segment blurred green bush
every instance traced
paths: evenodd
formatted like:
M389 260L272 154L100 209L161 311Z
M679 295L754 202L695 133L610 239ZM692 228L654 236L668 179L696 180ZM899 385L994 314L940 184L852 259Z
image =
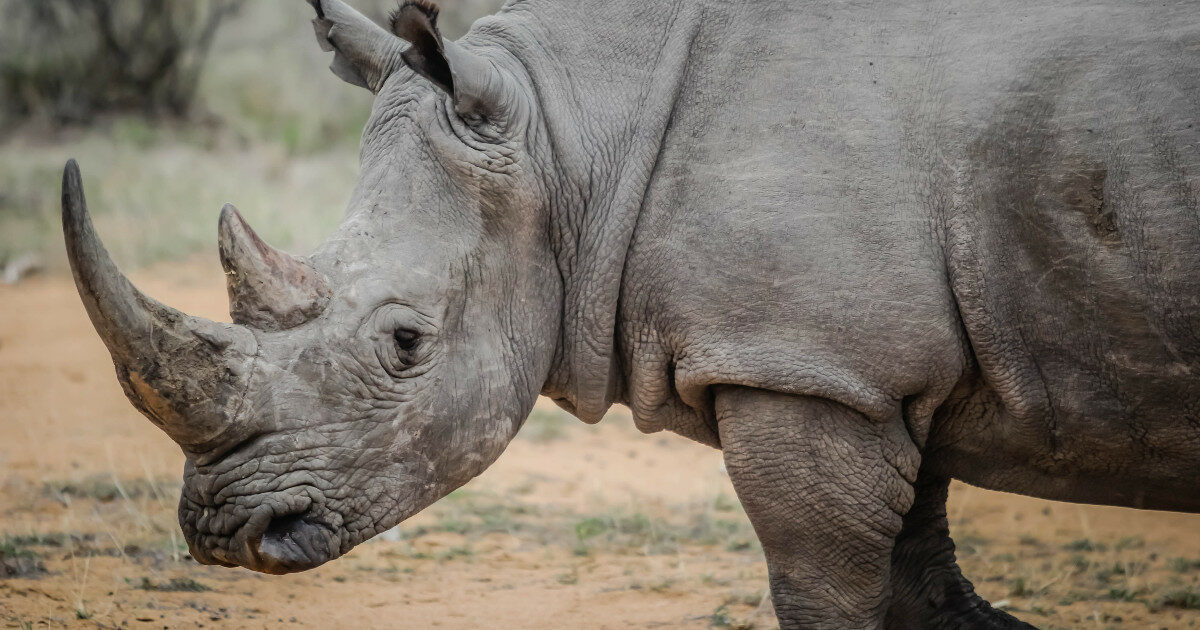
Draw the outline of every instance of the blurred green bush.
M0 28L0 91L6 95L0 102L7 124L35 116L44 116L55 122L87 123L103 112L135 112L148 116L184 116L193 103L201 72L220 24L240 8L235 0L0 0L0 10L5 17Z

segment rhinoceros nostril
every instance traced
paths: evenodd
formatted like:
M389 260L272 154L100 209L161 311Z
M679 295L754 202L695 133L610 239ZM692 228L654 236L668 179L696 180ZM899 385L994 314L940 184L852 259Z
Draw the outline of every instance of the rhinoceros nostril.
M263 572L280 574L310 569L331 559L329 533L328 529L308 518L303 514L293 514L273 518L259 540L257 546L258 566L252 568Z

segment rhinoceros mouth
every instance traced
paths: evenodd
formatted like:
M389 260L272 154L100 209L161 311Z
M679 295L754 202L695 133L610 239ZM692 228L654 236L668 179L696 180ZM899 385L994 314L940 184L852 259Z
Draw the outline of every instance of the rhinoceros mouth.
M250 540L250 558L253 564L247 568L270 574L282 574L308 570L331 560L338 555L333 532L322 523L306 514L292 514L271 519L264 532L254 540Z
M200 563L230 567L239 566L262 573L283 574L302 571L317 567L342 555L340 530L329 522L340 522L340 517L304 494L288 497L278 495L266 498L238 525L223 531L205 531L205 523L198 532L191 512L181 512L181 521L194 559Z

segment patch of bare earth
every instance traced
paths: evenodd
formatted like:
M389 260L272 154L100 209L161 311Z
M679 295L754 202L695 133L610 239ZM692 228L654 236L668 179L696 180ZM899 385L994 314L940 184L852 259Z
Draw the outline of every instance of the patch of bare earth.
M671 435L640 435L620 411L593 428L542 404L500 461L482 476L419 516L332 563L305 574L280 577L199 565L189 558L174 516L182 459L178 449L127 404L68 278L50 277L0 289L0 622L14 628L264 627L471 628L775 627L764 593L766 574L761 552L722 468L720 453ZM1200 517L1056 503L956 486L951 495L951 518L964 569L984 596L1042 628L1193 628L1200 625ZM148 293L194 314L224 319L225 293L216 263L163 266L134 277Z

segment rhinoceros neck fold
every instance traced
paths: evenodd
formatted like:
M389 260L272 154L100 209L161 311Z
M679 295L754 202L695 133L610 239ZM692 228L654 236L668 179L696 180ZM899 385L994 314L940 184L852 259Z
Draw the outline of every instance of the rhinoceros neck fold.
M674 105L681 92L693 41L700 28L700 10L691 2L656 3L620 2L566 4L534 0L515 4L497 16L478 22L463 42L501 44L526 67L553 150L554 173L564 192L550 209L552 244L564 285L562 326L553 364L543 391L584 421L595 422L622 396L621 375L614 349L619 298L626 256Z

